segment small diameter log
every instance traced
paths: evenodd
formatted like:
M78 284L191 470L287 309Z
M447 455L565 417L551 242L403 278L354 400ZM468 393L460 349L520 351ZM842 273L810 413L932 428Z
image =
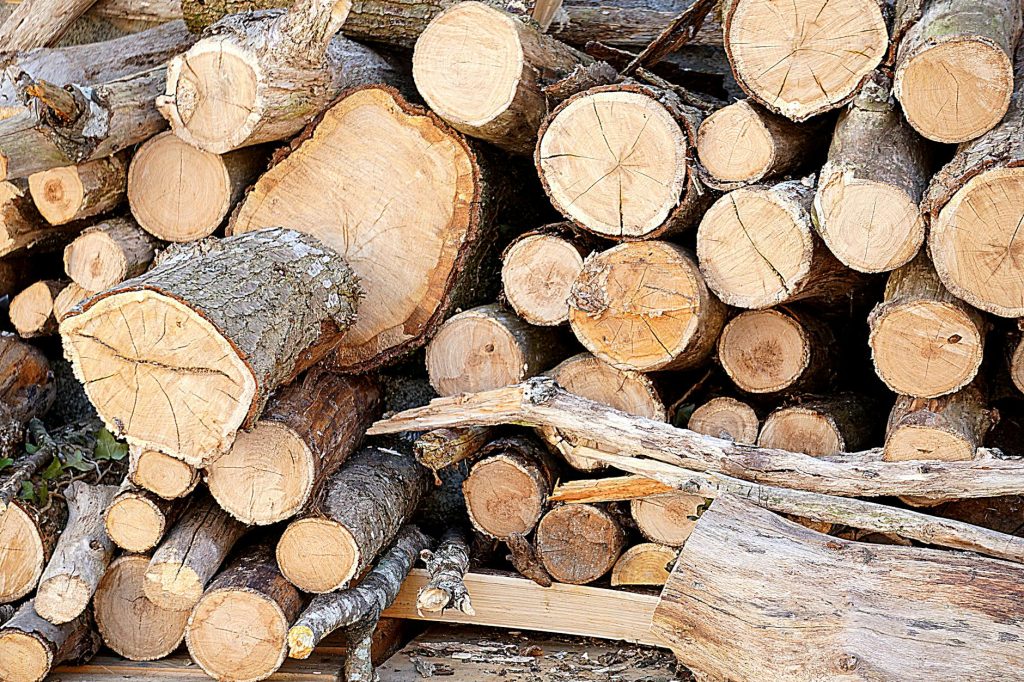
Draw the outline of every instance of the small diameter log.
M302 609L303 597L296 588L283 577L275 565L271 548L267 545L256 545L246 551L211 584L189 616L185 637L190 656L210 677L227 682L253 682L264 679L277 671L285 660L289 628Z
M28 179L29 188L34 203L42 216L52 225L61 225L77 220L89 218L113 209L126 198L128 162L126 154L119 154L111 157L88 162L79 166L59 167L31 175Z
M733 189L741 185L757 183L769 178L789 174L805 164L820 142L818 127L813 125L797 125L785 118L769 111L750 99L743 99L726 106L705 118L698 129L696 147L700 164L710 177L706 178L709 183L722 189Z
M760 428L760 421L754 409L747 403L728 397L717 397L697 407L692 414L687 425L688 429L697 433L732 441L738 444L755 445Z
M230 446L239 427L254 423L271 393L330 352L353 321L360 288L341 257L310 236L284 229L273 229L180 247L168 252L152 270L90 299L83 308L60 324L65 352L92 402L112 433L124 436L132 446L163 451L196 465Z
M104 291L127 279L144 273L154 258L158 242L129 218L113 218L88 228L64 249L64 270L83 290L95 292Z
M691 164L703 112L687 104L676 93L633 82L597 87L570 97L555 109L541 130L534 157L544 187L555 208L581 228L606 238L628 240L660 238L693 226L710 202L712 194L700 185Z
M899 396L890 414L883 455L887 461L926 460L956 461L973 459L985 436L998 419L997 413L987 408L986 395L975 383L947 396L931 399L925 399Z
M189 242L209 236L219 228L252 181L265 169L266 155L262 149L248 149L219 156L194 147L170 132L164 132L143 144L133 158L129 169L127 193L132 213L140 226L159 239L175 242Z
M883 72L877 72L840 116L834 130L827 162L820 172L813 207L813 214L818 233L835 256L851 269L870 273L890 271L907 263L917 254L924 240L926 223L919 206L933 170L932 153L926 142L905 121L891 93L891 81Z
M410 454L373 447L364 449L348 460L325 484L309 515L289 524L282 535L276 549L277 562L286 577L304 592L325 593L342 588L369 566L387 544L392 541L402 525L410 518L431 484L428 470L420 466Z
M844 266L832 255L813 229L810 211L814 190L800 181L788 181L772 186L754 186L737 189L716 201L701 220L697 235L697 256L707 284L726 304L740 308L760 309L807 299L835 302L850 294L863 277Z
M60 625L51 624L36 613L32 599L23 603L12 618L0 627L0 678L8 682L43 682L54 668L62 663L86 662L96 654L102 643L98 634L94 631L91 614L86 612L71 622Z
M470 566L471 550L466 533L457 527L447 530L435 550L423 549L420 553L420 558L426 567L430 577L426 584L418 591L416 604L417 612L442 613L450 607L466 615L475 615L470 595L464 582L464 577Z
M53 313L55 318L58 323L62 322L71 312L78 305L95 294L96 292L86 290L73 281L72 281L60 291L54 299L53 306Z
M132 483L139 487L150 491L165 499L178 499L186 496L194 490L199 480L198 471L191 465L181 460L155 450L131 448L129 455L130 460L128 476Z
M175 610L186 610L194 606L203 594L204 588L213 577L230 551L245 532L245 527L220 508L212 498L205 495L194 500L154 552L145 576L145 592L147 597L160 607Z
M589 257L572 289L570 299L570 325L578 340L597 357L618 369L644 372L674 369L688 369L702 364L710 355L725 322L726 308L709 290L690 252L680 246L661 241L622 244Z
M55 44L81 15L83 15L97 0L23 0L0 26L0 51L5 53L30 50Z
M166 92L157 99L157 106L177 136L190 145L218 155L240 148L291 137L324 110L345 89L369 83L386 83L396 80L397 74L389 62L368 48L336 35L351 5L341 0L300 0L287 10L234 14L220 20L206 37L167 64Z
M438 429L426 432L419 437L414 444L413 450L416 458L419 463L437 473L444 468L465 460L475 455L479 450L493 439L494 431L487 427L471 427L464 429Z
M304 508L320 487L360 445L365 430L382 411L383 401L380 388L372 378L361 376L344 377L314 368L300 381L287 386L275 395L252 430L240 432L229 451L211 460L206 467L206 481L212 495L227 512L245 524L267 525L289 518Z
M11 299L9 315L12 324L21 337L28 338L51 335L57 333L58 323L54 313L55 298L67 285L67 280L43 280L29 286Z
M631 547L623 553L613 567L610 582L613 587L624 586L663 586L669 578L671 569L677 557L677 549L654 543L642 543Z
M504 251L501 275L503 292L506 300L519 316L531 325L542 326L556 326L567 322L569 315L568 300L572 284L582 269L586 251L576 243L560 235L534 231L517 239Z
M144 590L145 576L149 562L148 556L124 555L112 562L98 586L94 600L95 620L104 644L120 656L133 661L149 661L164 658L177 649L184 637L189 610L169 610L156 605L146 597Z
M982 314L953 295L944 287L924 252L913 261L889 275L883 300L873 309L868 319L871 331L869 338L876 373L889 388L900 394L924 398L933 398L954 392L967 385L977 374L984 355L985 338L989 325Z
M642 535L650 541L673 547L682 546L691 533L707 503L704 497L676 491L675 492L633 499L630 504L631 514Z
M426 366L431 386L442 396L490 389L517 383L548 369L564 356L564 345L556 330L526 324L514 314L498 304L488 304L459 313L445 322L428 345L426 352Z
M815 457L820 457L855 451L869 445L876 430L876 425L869 400L862 396L837 394L829 398L781 408L773 412L766 418L758 440L758 447L800 452Z
M587 504L574 504L558 507L548 512L537 526L536 549L543 567L556 581L572 584L585 584L595 581L612 569L625 547L626 541L625 533L613 516L601 508Z
M479 457L462 486L469 518L474 528L484 535L503 541L513 534L528 535L540 520L546 506L546 501L557 478L557 470L546 450L530 438L509 437L495 440L479 452Z
M0 182L0 256L31 250L46 252L62 247L81 231L82 225L50 226L43 220L31 199L26 182L22 180L11 182Z
M542 89L546 81L559 79L581 64L590 63L591 58L555 40L500 9L480 2L459 2L433 18L416 42L413 58L413 76L418 90L431 109L461 132L486 141L513 153L528 154L533 152L538 131L547 113L547 101Z
M772 111L795 121L803 121L837 107L850 100L887 55L888 32L881 5L873 0L843 0L822 5L816 2L794 2L783 7L767 0L726 0L722 5L724 45L737 83L752 98Z
M384 87L368 87L350 92L324 114L314 133L297 142L289 155L260 178L237 211L230 228L236 233L283 225L316 236L350 262L365 291L357 321L342 340L332 362L340 371L362 373L420 346L454 310L478 304L479 285L494 277L477 278L490 248L495 244L492 191L501 178L485 173L465 139L425 109L408 104L397 92ZM322 192L324 184L346 188L345 192Z
M144 553L151 551L159 544L182 510L181 505L176 504L174 500L167 500L147 490L125 483L104 511L104 524L107 534L116 545L127 552Z

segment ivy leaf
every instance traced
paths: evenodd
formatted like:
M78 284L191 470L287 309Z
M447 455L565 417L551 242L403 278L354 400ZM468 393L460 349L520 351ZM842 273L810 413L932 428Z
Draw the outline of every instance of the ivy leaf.
M14 460L10 458L4 458L0 460L0 471L10 466L14 463Z
M39 445L29 443L25 443L25 449L28 454L35 454L40 449Z
M54 479L60 476L63 472L63 468L62 464L58 458L55 456L48 466L42 471L41 478L45 481Z
M31 502L36 501L35 490L31 481L23 481L21 490L19 494L19 499Z
M128 444L117 441L114 437L106 428L102 428L97 434L96 443L94 453L95 458L99 460L110 460L119 461L123 460L128 453Z
M81 472L88 472L94 470L95 467L89 462L84 459L82 451L76 448L72 452L72 453L65 457L64 463L64 467L72 469Z

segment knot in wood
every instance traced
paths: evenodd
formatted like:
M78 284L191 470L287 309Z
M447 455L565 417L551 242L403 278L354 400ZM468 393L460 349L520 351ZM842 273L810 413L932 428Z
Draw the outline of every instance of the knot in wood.
M840 655L837 662L839 670L846 672L850 672L856 669L859 664L859 658L853 654Z

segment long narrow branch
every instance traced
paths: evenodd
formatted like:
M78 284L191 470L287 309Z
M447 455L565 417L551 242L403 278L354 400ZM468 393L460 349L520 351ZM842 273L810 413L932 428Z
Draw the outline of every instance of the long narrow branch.
M464 582L464 577L469 568L470 560L470 550L465 531L459 528L451 528L446 531L436 550L424 549L420 555L430 574L430 580L418 591L417 602L417 612L441 612L450 607L469 615L475 614L469 593Z
M51 462L53 458L57 453L57 446L38 419L32 419L28 425L28 430L39 447L34 453L24 455L16 460L11 470L3 472L3 478L0 482L0 517L5 512L9 504L15 499L21 491L23 482L29 480L38 472ZM0 458L7 454L0 451ZM20 446L22 441L18 439L16 444Z

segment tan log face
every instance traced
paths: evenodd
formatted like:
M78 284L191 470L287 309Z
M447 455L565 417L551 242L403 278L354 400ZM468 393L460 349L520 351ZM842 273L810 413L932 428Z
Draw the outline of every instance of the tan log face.
M700 507L707 501L702 497L679 492L636 499L631 502L631 511L634 519L643 534L653 541L669 546L681 546L689 536L697 522Z
M360 556L358 547L350 532L338 523L328 519L314 518L304 518L289 524L282 535L276 549L277 561L281 571L290 582L306 592L321 593L335 590L352 578L358 567Z
M958 438L954 433L921 426L907 426L898 428L890 434L885 443L885 456L888 461L922 460L963 461L974 459L974 446L962 438Z
M4 680L12 682L38 682L44 679L50 670L50 653L40 640L25 633L14 631L0 635L0 651L4 652L0 663L0 674Z
M68 166L56 168L31 175L28 180L30 191L40 212L53 225L61 224L72 218L77 213L85 198L85 189L76 167Z
M743 100L722 108L704 120L698 131L697 150L700 161L713 176L723 181L738 182L760 179L771 167L775 159L774 140L749 102Z
M197 478L196 470L186 462L154 450L143 450L138 457L132 477L136 484L153 492L162 497L169 499L175 499L188 493L195 486Z
M185 64L174 86L180 116L188 125L189 133L205 146L214 147L230 136L236 135L238 130L250 123L251 112L259 106L259 81L254 65L248 61L248 56L227 39L204 42L186 54Z
M759 447L782 449L793 452L801 452L813 456L825 456L844 451L844 442L834 423L828 418L816 412L795 407L778 410L767 418L758 440Z
M124 254L115 241L102 231L94 231L81 235L65 250L65 267L68 274L79 286L87 291L103 291L124 279L127 268L127 264Z
M538 481L511 461L496 458L474 466L463 486L467 505L476 524L492 536L504 540L513 534L525 535L533 529L541 515L547 491L538 487Z
M187 639L189 652L208 674L217 679L227 679L247 682L262 679L277 670L284 658L286 646L288 623L279 606L269 598L254 591L222 590L205 595L189 617Z
M155 547L162 537L166 526L166 520L162 511L151 501L141 496L130 496L115 500L106 511L106 531L113 541L121 548L131 552L145 552Z
M695 409L686 427L698 433L728 440L742 444L754 445L757 440L760 423L755 411L747 403L728 397L719 397L711 400Z
M561 324L567 321L569 312L568 299L572 284L583 267L583 257L580 252L571 242L554 235L532 235L513 244L504 256L501 274L504 294L509 303L523 319L532 324L548 326Z
M0 602L9 603L21 598L33 590L42 572L45 558L43 545L38 530L27 513L17 504L11 504L0 517Z
M777 310L743 312L727 324L719 340L719 358L725 371L741 389L753 393L769 393L781 391L797 382L810 362L810 351L807 338L801 326L796 320Z
M449 320L440 330L428 348L428 367L434 387L442 395L487 390L516 383L524 379L524 358L514 336L498 321L485 317L468 316Z

